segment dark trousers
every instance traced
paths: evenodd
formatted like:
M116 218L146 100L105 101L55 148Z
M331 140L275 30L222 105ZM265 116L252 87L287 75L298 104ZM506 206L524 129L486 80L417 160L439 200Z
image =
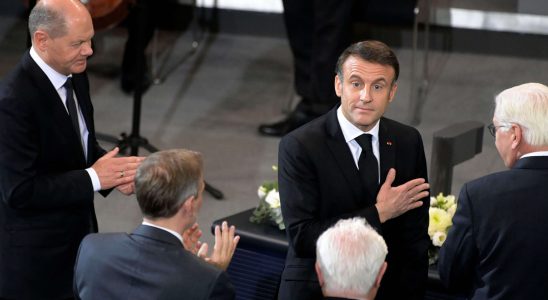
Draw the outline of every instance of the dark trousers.
M152 38L155 29L161 17L161 13L164 12L165 1L153 0L137 0L135 5L131 9L128 18L128 38L125 46L122 64L122 81L126 81L131 85L137 82L137 76L141 76L140 72L147 71L145 51Z
M283 0L284 10L284 18L290 46L294 57L295 87L297 93L304 98L298 108L310 114L319 115L325 113L339 101L334 89L335 66L339 56L345 48L349 46L352 36L352 8L354 4L354 0Z

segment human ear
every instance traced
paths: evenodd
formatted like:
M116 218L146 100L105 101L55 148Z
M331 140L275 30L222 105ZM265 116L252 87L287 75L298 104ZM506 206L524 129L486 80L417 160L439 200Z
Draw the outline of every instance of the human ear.
M33 38L33 46L42 52L46 51L47 49L47 44L49 37L49 36L45 31L41 30L38 30L34 33Z
M377 275L377 277L374 283L374 286L378 288L379 287L383 276L387 268L387 262L384 262L381 266Z
M393 82L390 90L389 101L390 102L392 102L395 96L397 90L397 86L398 87L396 82Z
M335 77L334 83L336 94L339 97L341 97L342 91L342 80L340 79L338 73Z
M315 268L319 283L319 284L322 288L324 284L324 280L323 275L321 271L321 269L318 262L315 263Z
M511 135L512 139L512 143L511 145L512 149L516 149L520 144L522 140L523 136L523 132L520 126L518 125L512 124L512 128L513 132Z

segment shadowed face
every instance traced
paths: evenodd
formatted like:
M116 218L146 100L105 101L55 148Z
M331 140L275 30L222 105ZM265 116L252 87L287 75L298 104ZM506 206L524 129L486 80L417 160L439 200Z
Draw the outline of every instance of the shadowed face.
M397 84L393 82L395 74L394 70L391 66L368 62L357 57L351 56L344 62L342 67L343 79L338 74L335 78L335 87L336 93L341 99L341 106L343 114L350 122L363 131L368 131L375 126L377 122L383 115L389 103L392 101L397 89Z

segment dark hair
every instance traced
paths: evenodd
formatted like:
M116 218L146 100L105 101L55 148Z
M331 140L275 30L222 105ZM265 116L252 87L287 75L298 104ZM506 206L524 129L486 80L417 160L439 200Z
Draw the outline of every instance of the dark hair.
M175 149L156 152L150 155L142 162L137 171L135 178L135 191L137 200L140 208L144 216L151 219L162 218L168 218L175 215L185 200L192 196L197 196L202 183L202 157L200 153L184 149Z
M392 67L395 72L393 83L397 81L399 74L399 62L394 52L385 44L379 41L371 40L366 41L358 42L351 45L342 52L338 59L335 71L342 82L343 76L342 66L350 56L354 56L369 62Z

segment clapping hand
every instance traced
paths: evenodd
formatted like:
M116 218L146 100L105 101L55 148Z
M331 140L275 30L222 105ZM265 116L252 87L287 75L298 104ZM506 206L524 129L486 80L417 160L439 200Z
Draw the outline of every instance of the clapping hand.
M115 187L119 187L118 189L123 193L127 195L133 193L134 189L133 181L138 167L145 158L145 157L132 156L128 157L117 157L120 148L116 147L107 153L96 161L92 166L93 169L96 173L100 181L101 189L109 189Z
M203 243L197 253L198 256L202 258L207 262L225 271L229 265L238 243L240 238L239 236L235 236L235 227L231 226L229 227L226 221L223 221L221 226L217 225L215 227L215 244L211 256L208 256L208 247L207 243Z
M200 248L202 244L199 240L202 236L202 232L199 228L199 227L198 223L195 223L188 229L183 232L183 237L182 235L184 248L194 254L197 255Z

